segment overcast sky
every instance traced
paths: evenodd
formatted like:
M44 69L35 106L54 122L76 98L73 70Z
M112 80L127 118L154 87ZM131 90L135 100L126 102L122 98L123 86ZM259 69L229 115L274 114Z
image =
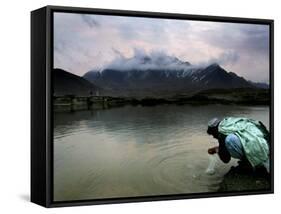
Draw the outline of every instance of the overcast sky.
M269 82L269 26L265 25L243 24L179 20L114 16L94 15L67 13L56 13L54 15L54 67L64 69L80 76L93 69L99 69L107 66L112 61L120 56L128 58L134 56L136 50L140 50L145 53L149 54L156 51L165 53L169 55L177 57L183 61L187 61L194 65L211 62L217 62L228 71L231 71L252 81L265 82Z

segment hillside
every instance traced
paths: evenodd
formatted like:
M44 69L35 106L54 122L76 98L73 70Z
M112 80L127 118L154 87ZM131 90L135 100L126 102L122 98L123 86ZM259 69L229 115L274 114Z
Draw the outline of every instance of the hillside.
M250 82L234 73L227 71L218 64L214 63L209 65L194 66L188 62L184 62L175 57L160 55L162 56L152 58L148 56L143 56L136 58L122 59L122 62L117 63L113 63L101 70L93 70L86 73L83 77L98 86L103 88L107 91L107 95L112 96L159 97L169 97L174 95L183 93L187 94L209 89L218 88L224 89L247 88L259 88L259 86L266 89L266 84Z
M83 96L90 95L90 93L95 94L98 87L97 87L82 77L73 74L61 69L53 69L53 81L54 93L56 96L69 95Z

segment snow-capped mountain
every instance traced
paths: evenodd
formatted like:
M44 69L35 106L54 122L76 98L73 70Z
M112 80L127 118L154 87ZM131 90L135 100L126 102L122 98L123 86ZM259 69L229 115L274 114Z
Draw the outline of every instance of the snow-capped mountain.
M175 57L168 56L163 54L152 54L150 55L137 55L131 58L120 58L114 61L103 69L98 71L94 70L88 72L83 76L85 79L106 90L116 94L131 95L151 95L149 94L161 95L179 93L186 93L213 88L246 88L257 87L252 82L248 81L232 72L228 72L217 63L213 63L209 65L194 66L187 62L182 61Z

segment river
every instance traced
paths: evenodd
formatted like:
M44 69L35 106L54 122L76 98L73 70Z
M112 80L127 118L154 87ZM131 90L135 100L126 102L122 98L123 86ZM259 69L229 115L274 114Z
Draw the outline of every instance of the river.
M224 174L228 171L231 166L236 164L236 160L232 160L229 164L224 164L218 159L215 169L215 174L210 175L205 172L209 162L208 148L216 144L216 140L206 134L207 122L214 117L222 118L226 116L243 116L263 121L269 129L269 107L226 105L160 105L147 107L141 106L127 106L102 110L55 113L54 118L54 201L125 197L161 195L186 193L213 192L217 190Z

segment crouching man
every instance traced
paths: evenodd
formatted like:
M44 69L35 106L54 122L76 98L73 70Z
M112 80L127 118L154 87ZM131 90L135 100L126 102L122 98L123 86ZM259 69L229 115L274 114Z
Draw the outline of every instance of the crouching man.
M222 120L215 118L209 121L208 126L207 133L213 137L218 140L219 146L208 149L208 154L213 154L217 153L222 161L225 163L229 162L231 158L239 159L243 166L250 169L255 170L260 167L264 167L269 174L269 144L268 146L269 138L269 133L265 127L262 122L246 118L227 117Z

